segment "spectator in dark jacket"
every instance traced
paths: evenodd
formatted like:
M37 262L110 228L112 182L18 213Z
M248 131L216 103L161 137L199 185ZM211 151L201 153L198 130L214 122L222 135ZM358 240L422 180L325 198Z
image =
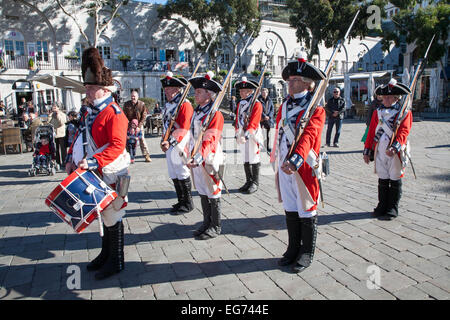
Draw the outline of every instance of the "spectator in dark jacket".
M329 99L325 107L328 117L328 124L326 136L326 144L329 148L330 146L331 137L333 126L336 125L336 131L334 139L334 147L339 147L339 138L342 126L344 116L345 108L345 101L340 95L340 89L336 87L333 91L333 97Z
M274 106L272 101L270 97L269 96L269 91L266 87L261 90L261 95L259 98L260 102L262 103L263 109L261 117L261 127L266 129L266 144L267 152L271 152L270 144L270 140L269 136L270 128L273 128L274 124Z

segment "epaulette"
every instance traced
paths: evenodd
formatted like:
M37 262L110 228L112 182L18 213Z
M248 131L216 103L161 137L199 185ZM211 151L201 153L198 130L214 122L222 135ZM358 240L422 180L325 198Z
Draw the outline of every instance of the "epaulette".
M110 106L114 108L116 114L120 114L122 111L119 106L115 103L111 103Z

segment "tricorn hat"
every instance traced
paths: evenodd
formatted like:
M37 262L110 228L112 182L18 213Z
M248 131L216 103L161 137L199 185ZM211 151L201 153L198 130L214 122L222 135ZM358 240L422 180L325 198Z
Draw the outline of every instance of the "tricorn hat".
M307 62L307 56L304 51L300 51L295 58L295 60L290 61L287 66L283 69L282 73L282 77L286 82L289 78L289 76L293 76L295 75L304 77L308 78L312 80L322 80L326 78L326 76L324 72L310 63Z
M188 82L184 77L180 76L174 76L172 72L170 71L169 70L163 78L160 78L161 84L163 88L168 87L185 87L188 83Z
M383 96L384 95L403 95L412 93L408 86L392 78L389 82L388 84L378 86L375 90L375 94Z
M104 62L97 48L91 47L83 51L81 68L82 70L82 74L84 85L96 85L101 86L113 92L115 92L117 89L114 84L111 70L104 66Z
M248 78L244 76L244 77L241 78L241 81L236 82L235 85L234 85L237 90L244 89L253 89L251 90L258 88L258 83L254 81L246 79Z
M188 80L192 85L194 89L202 88L208 90L218 93L222 90L222 85L219 83L213 80L214 74L212 71L208 71L204 76L200 76L191 78Z

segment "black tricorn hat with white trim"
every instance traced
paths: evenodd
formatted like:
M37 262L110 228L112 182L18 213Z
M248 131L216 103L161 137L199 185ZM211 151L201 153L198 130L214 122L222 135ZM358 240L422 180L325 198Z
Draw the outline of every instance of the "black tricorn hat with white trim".
M214 74L212 71L208 71L204 76L200 76L191 78L188 80L192 85L194 89L198 89L201 88L212 91L216 93L219 93L222 89L222 85L219 83L213 80Z
M392 78L389 82L388 84L378 86L375 90L375 94L380 96L387 95L403 95L412 93L408 86Z
M241 81L236 82L234 86L237 90L244 89L253 89L251 90L258 88L258 83L252 80L248 80L245 76L241 78Z
M169 70L163 78L160 78L161 84L163 88L168 87L185 87L188 83L188 82L184 77L180 76L174 76L172 72L170 71Z
M314 80L322 80L326 78L326 76L324 72L312 64L307 62L307 56L304 51L300 51L295 59L289 62L287 66L283 69L282 73L282 77L286 82L289 78L289 76L300 76Z

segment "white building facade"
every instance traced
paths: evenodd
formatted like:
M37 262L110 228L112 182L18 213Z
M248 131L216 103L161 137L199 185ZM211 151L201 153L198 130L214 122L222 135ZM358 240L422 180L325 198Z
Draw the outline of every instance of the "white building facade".
M73 21L63 13L54 1L0 0L0 44L2 64L0 70L0 97L11 110L15 109L21 97L32 100L43 110L56 100L62 101L67 110L79 109L83 88L63 80L67 78L81 82L80 55L89 46ZM188 78L200 53L195 44L200 40L200 33L196 24L181 18L161 21L157 17L156 5L131 1L119 10L120 16L114 19L100 37L98 46L107 66L111 68L123 101L128 100L132 90L138 90L141 97L150 97L165 102L159 79L167 70L174 70ZM263 20L259 36L253 40L240 59L234 73L235 78L245 75L252 78L252 71L259 69L269 57L269 74L264 83L277 103L281 103L285 94L286 84L281 77L282 69L302 44L298 43L294 29L283 23ZM395 48L388 53L382 52L379 38L357 38L345 43L342 50L338 53L334 66L332 85L343 86L344 73L359 74L376 72L376 81L385 82L391 75L400 70L399 50ZM231 44L223 40L216 59L207 58L200 71L217 67L216 71L228 69L234 58L234 50ZM368 75L352 80L352 102L366 100L364 85ZM321 46L319 55L312 58L314 64L324 70L333 49ZM92 18L78 14L77 20L88 34L92 26ZM126 63L118 59L124 55L129 55L132 59ZM236 51L240 51L245 41L240 41ZM275 42L274 54L268 57ZM47 81L35 81L39 78Z

